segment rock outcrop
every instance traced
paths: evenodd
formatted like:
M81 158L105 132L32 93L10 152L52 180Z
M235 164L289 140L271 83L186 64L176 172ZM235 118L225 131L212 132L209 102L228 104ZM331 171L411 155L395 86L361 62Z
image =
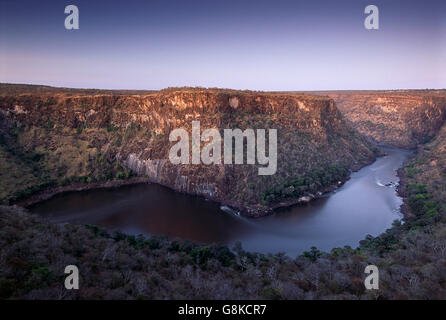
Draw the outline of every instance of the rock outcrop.
M342 91L320 92L318 94L326 95L334 99L338 107L352 125L361 133L372 138L379 143L407 148L415 148L418 144L427 142L435 136L443 124L446 118L446 90L398 90L396 91Z

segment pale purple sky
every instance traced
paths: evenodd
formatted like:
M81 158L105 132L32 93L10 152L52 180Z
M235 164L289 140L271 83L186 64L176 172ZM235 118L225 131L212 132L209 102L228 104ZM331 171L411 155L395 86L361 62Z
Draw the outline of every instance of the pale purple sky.
M70 87L122 89L158 89L171 86L196 86L264 90L390 89L411 88L446 88L446 1L436 0L426 1L374 0L302 1L227 0L207 1L190 0L124 1L62 1L50 0L44 1L0 0L0 82L43 84ZM64 7L69 4L77 4L80 11L80 30L64 30ZM369 4L376 4L380 10L380 30L369 31L364 28L364 8Z

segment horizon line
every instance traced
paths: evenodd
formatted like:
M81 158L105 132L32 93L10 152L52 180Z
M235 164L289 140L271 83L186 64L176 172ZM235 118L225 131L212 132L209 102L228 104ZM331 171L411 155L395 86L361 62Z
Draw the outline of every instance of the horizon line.
M375 89L323 89L301 90L296 89L286 90L269 90L232 88L222 87L216 87L194 86L187 85L181 86L172 86L166 87L159 89L145 89L123 88L113 88L78 87L57 86L49 84L35 83L9 82L4 82L0 81L0 85L15 85L17 86L21 85L26 86L47 87L57 89L89 90L119 91L160 91L168 89L203 89L207 90L211 89L220 90L248 91L267 92L322 92L345 91L406 91L425 90L431 91L446 90L446 88L399 88Z

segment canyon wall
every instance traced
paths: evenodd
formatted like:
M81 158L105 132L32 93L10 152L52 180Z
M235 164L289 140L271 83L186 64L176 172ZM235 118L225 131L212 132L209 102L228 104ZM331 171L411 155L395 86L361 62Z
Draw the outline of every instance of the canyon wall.
M0 93L0 156L4 162L2 170L5 179L2 188L3 201L15 201L14 191L45 180L50 185L66 184L74 181L91 182L121 178L129 175L126 168L139 175L179 191L202 196L225 203L241 210L247 215L259 215L267 212L272 208L302 199L308 199L347 178L350 171L371 162L377 154L377 150L371 142L348 125L331 98L304 95L211 89L168 89L153 93L114 94L71 90L58 92L16 92L9 94L9 88ZM258 165L173 165L168 159L169 150L174 143L169 141L169 134L173 129L184 128L191 134L191 123L199 119L202 131L211 128L222 129L278 129L278 157L276 174L269 176L258 176ZM8 179L12 185L18 174L28 183L8 188Z
M396 91L336 91L318 92L317 94L325 95L333 99L340 110L354 127L363 134L372 138L379 143L407 148L415 148L418 144L428 142L436 135L446 119L446 90L398 90Z

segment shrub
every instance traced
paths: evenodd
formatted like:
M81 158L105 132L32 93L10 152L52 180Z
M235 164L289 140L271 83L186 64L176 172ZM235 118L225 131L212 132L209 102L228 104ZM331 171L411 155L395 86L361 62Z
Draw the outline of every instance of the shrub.
M270 286L266 286L268 287L264 287L262 291L262 295L265 299L272 300L278 300L282 299L281 293L276 289Z

